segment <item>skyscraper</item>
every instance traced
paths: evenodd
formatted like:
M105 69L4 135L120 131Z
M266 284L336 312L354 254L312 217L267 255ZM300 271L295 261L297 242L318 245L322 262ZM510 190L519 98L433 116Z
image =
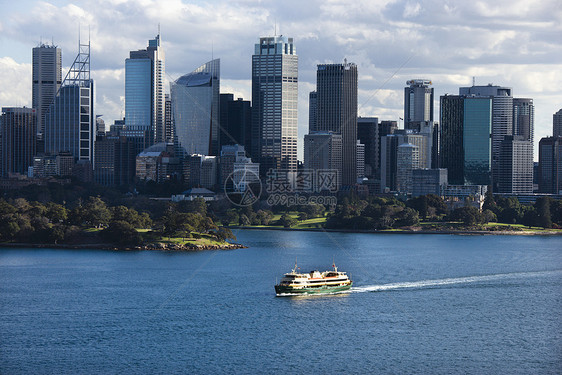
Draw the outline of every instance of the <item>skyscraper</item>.
M37 132L42 134L44 130L44 117L53 101L60 87L62 80L62 56L61 49L53 45L47 45L42 43L37 47L33 48L32 53L32 107L36 109L37 121Z
M490 137L492 125L492 108L493 102L490 98L482 97L468 97L464 99L463 124L463 142L464 164L463 168L464 176L463 184L474 185L489 185L491 182L491 161L492 161Z
M409 129L420 130L420 122L433 121L433 107L434 89L428 86L432 84L432 80L422 79L413 79L406 82L406 84L410 86L404 88L404 128Z
M251 158L260 162L260 173L264 174L270 169L275 168L296 171L297 165L297 132L298 74L298 58L292 38L281 36L261 37L259 43L255 45L255 52L252 58L252 147Z
M445 95L440 98L441 107L440 122L439 167L448 169L448 180L450 184L455 185L471 184L478 185L489 185L491 181L491 144L490 137L492 126L492 109L493 101L491 97Z
M174 140L176 147L176 156L183 157L193 154L199 154L207 156L218 154L219 136L220 70L220 59L216 59L204 64L192 72L182 76L171 84L172 111L174 120Z
M562 109L559 110L559 111L554 114L553 115L553 136L556 137L562 136Z
M130 57L125 60L125 115L126 131L124 135L138 138L138 149L144 149L155 143L166 141L165 118L165 98L163 81L164 77L164 52L161 43L160 34L150 40L146 49L130 52Z
M440 131L439 156L439 167L448 169L448 182L453 185L460 185L464 184L464 160L463 137L464 109L464 97L453 95L445 95L440 97Z
M346 62L342 64L320 64L317 68L317 130L338 133L342 135L342 185L348 185L356 184L357 132L357 90L358 76L356 64Z
M342 152L342 135L326 131L317 131L304 136L304 167L308 170L327 170L336 171L337 175L336 187L341 186Z
M36 109L22 107L22 108L6 107L2 109L2 114L0 118L0 176L6 177L11 173L27 174L28 168L33 165L33 160L36 150L37 122Z
M492 130L491 134L492 142L492 179L493 187L497 190L499 175L499 168L500 146L505 136L513 135L513 103L512 88L489 85L484 86L461 87L459 90L459 95L479 97L488 97L492 98Z
M70 152L76 160L82 160L93 164L96 127L94 112L94 82L90 78L90 41L87 45L79 43L79 52L73 63L45 117L44 139L45 143L45 152L52 155L62 152Z

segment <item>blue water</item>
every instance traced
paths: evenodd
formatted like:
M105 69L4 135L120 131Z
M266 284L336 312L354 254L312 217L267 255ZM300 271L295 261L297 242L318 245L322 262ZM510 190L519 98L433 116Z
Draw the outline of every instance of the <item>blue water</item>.
M251 247L247 249L193 253L117 252L94 250L0 249L0 374L46 373L105 373L193 373L198 374L237 373L296 374L301 373L486 374L562 374L562 239L558 237L407 235L384 235L237 230L238 241ZM340 269L350 273L355 283L352 293L325 296L275 297L273 286L277 278L292 268L296 256L302 271L329 269L333 258Z

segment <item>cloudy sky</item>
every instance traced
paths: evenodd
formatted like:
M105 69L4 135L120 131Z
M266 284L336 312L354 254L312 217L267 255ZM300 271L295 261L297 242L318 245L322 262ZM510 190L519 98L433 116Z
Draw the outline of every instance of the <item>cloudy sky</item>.
M96 85L96 114L102 114L107 125L124 114L124 62L130 50L142 49L157 34L159 23L166 56L166 75L168 80L175 79L214 57L221 59L221 92L230 92L247 100L251 100L251 55L260 36L272 36L274 32L294 38L299 60L299 139L308 131L308 93L315 88L316 65L320 63L343 62L344 58L359 65L359 114L395 121L403 115L403 90L406 80L413 78L431 78L436 92L435 114L438 121L440 94L458 94L458 87L471 85L474 76L477 85L494 84L511 87L516 97L534 98L535 108L535 144L541 137L552 135L552 114L562 108L562 2L558 0L496 0L492 1L416 0L249 0L231 1L153 0L36 1L32 0L0 1L0 106L31 106L31 49L42 41L55 42L63 51L63 76L77 54L79 29L84 42L90 34L92 76ZM302 160L302 141L298 156Z

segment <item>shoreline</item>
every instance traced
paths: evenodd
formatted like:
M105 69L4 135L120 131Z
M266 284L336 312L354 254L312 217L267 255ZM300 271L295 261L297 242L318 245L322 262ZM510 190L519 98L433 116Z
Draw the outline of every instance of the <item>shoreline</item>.
M361 233L365 234L422 234L467 235L510 235L545 236L562 236L562 231L556 232L550 232L538 230L532 231L495 231L473 230L372 230L319 228L293 228L271 227L261 226L263 227L247 226L230 226L227 228L234 229L267 230L296 231L321 232Z
M48 244L26 243L12 243L0 242L0 248L30 248L75 249L105 250L116 251L156 251L179 252L191 252L207 250L230 250L246 248L248 247L237 243L229 243L222 245L199 245L191 244L187 245L160 243L154 243L145 245L133 246L119 246L112 244L105 243L93 244Z

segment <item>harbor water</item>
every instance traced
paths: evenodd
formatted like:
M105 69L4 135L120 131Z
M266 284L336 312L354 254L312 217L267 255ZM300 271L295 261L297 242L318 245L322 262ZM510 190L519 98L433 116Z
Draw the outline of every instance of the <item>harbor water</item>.
M387 235L256 230L236 230L237 239L249 249L176 253L152 251L123 252L96 250L27 249L0 248L0 374L180 373L201 374L297 374L303 373L485 374L562 374L562 238L544 236ZM330 269L332 262L350 275L355 284L349 293L276 298L273 284L293 268L296 258L301 272Z

